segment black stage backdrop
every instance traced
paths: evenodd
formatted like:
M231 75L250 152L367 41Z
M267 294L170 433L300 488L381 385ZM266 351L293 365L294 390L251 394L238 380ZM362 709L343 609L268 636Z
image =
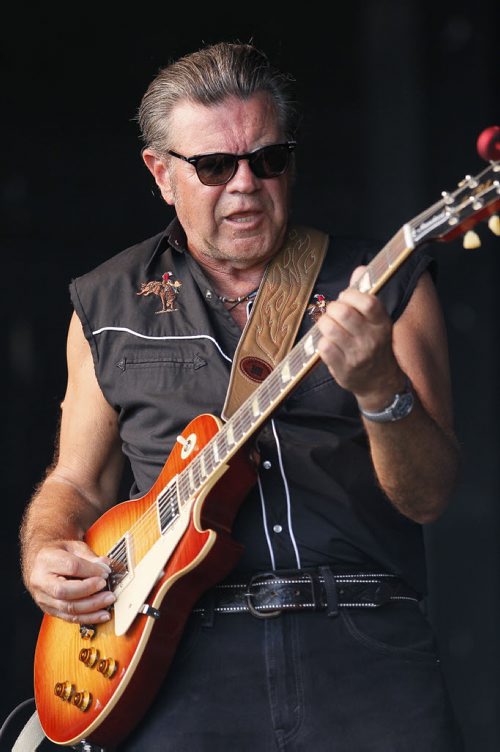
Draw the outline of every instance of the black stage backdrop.
M499 73L494 0L425 3L418 0L368 0L360 3L333 4L328 19L319 5L300 9L300 14L268 4L239 10L216 5L209 13L172 11L170 4L145 3L124 13L123 7L77 5L56 12L51 6L17 3L3 19L0 35L2 116L1 221L4 378L2 419L3 499L2 545L1 718L32 693L32 658L40 617L20 579L17 532L23 509L50 460L66 377L65 338L71 311L67 289L69 280L123 248L161 230L170 217L142 163L134 115L144 89L162 64L207 42L252 40L297 79L304 116L297 156L298 174L294 205L295 219L341 234L360 234L386 241L407 221L435 202L443 189L453 190L465 173L478 173L484 166L474 146L481 129L500 122L498 107ZM500 275L500 243L484 226L482 249L466 252L459 241L430 247L439 264L438 285L448 326L457 430L463 452L462 476L450 509L427 530L431 616L436 629L449 687L466 739L468 752L500 750L499 644L500 620L498 421L498 323L495 289Z

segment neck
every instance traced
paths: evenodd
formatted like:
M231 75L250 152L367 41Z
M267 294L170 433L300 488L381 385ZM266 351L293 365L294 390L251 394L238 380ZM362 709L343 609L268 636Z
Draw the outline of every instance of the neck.
M211 282L217 295L221 298L226 298L235 301L239 298L245 298L254 290L258 289L267 264L265 264L260 267L246 270L226 270L222 271L209 268L205 266L204 270Z

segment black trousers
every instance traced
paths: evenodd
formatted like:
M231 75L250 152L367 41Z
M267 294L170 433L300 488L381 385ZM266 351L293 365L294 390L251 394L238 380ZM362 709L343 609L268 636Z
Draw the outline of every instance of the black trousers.
M248 614L215 614L213 626L204 626L200 615L192 616L162 689L144 721L119 749L124 752L283 752L459 752L463 749L445 687L432 630L417 603L393 603L375 609L342 609L337 617L328 617L326 612L293 612L262 621Z

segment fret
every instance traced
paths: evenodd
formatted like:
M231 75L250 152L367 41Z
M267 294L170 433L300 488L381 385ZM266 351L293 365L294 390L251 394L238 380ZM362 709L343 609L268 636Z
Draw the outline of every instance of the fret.
M223 462L227 455L227 449L224 430L222 430L217 434L215 442L217 446L217 450L220 460L218 461Z
M207 477L204 459L203 455L199 454L191 463L195 469L196 476L201 482Z
M196 484L194 476L194 470L192 462L187 468L188 476L189 488L190 492L194 492L196 489Z
M228 427L228 431L232 434L235 445L242 440L253 426L254 422L252 418L251 412L246 405L243 405L239 411L227 425Z
M410 253L413 248L413 243L407 242L405 229L401 228L390 240L368 265L363 275L356 282L354 286L362 292L376 293Z
M272 385L271 374L260 386L258 389L259 395L259 403L261 407L261 412L264 413L272 404L274 400L271 398L270 392Z
M211 447L206 446L202 452L203 458L208 477L212 473L216 466L213 455L211 452Z

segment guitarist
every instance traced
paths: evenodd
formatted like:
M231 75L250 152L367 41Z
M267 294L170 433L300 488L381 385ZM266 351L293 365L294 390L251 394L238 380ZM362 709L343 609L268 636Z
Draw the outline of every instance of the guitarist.
M458 453L453 427L446 336L427 255L412 255L376 296L350 285L378 250L367 243L332 237L299 332L305 334L316 317L321 334L318 350L322 363L306 376L259 433L255 444L260 457L258 481L239 511L232 532L245 550L232 576L203 597L191 615L168 676L145 718L121 746L126 752L225 750L418 751L455 752L461 748L440 670L433 634L423 611L426 581L422 528L446 509L457 477ZM153 484L184 426L199 413L222 414L233 356L267 266L281 248L289 225L297 121L288 77L273 68L264 54L250 45L221 43L196 51L161 70L144 95L137 115L144 144L143 159L166 203L175 209L175 218L165 231L120 253L70 284L74 313L67 338L68 381L55 460L27 510L22 528L22 565L26 585L42 611L73 623L98 624L108 620L115 595L104 587L111 568L82 542L86 529L116 501L125 455L134 473L133 495L144 495Z

